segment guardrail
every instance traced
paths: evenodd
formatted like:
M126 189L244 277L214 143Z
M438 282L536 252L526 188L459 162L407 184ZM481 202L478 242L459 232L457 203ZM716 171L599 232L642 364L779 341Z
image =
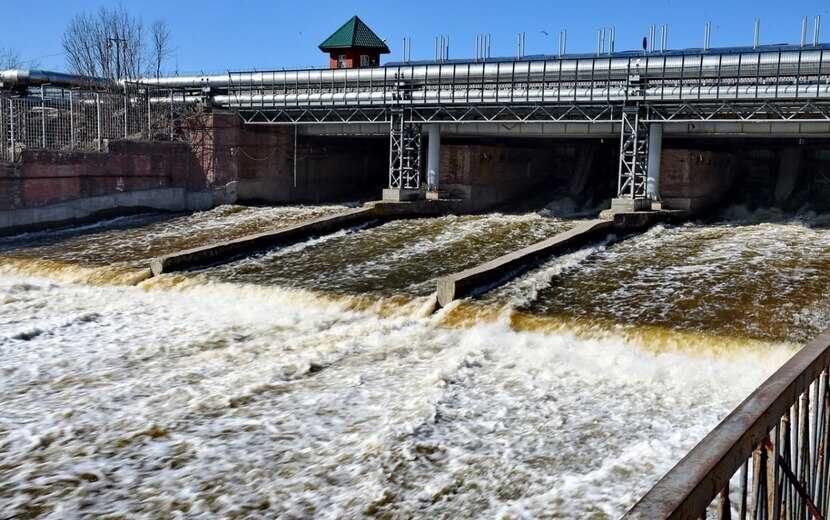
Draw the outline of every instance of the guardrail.
M749 396L677 464L625 515L624 519L691 519L711 517L730 520L736 512L739 519L826 519L830 508L830 456L830 390L828 386L828 368L830 364L830 328L805 346Z

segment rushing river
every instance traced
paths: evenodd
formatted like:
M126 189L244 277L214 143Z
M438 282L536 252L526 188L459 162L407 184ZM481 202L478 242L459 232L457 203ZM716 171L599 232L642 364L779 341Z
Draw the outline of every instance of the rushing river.
M203 270L146 279L147 259L164 252L296 222L341 210L341 206L268 208L225 207L189 216L151 215L116 219L95 225L0 239L0 518L216 518L353 518L363 516L385 518L617 518L759 383L830 320L830 229L821 217L732 213L719 223L658 226L635 238L600 243L552 260L478 299L463 301L434 313L434 278L482 262L570 228L576 221L538 213L485 215L397 221L349 230Z

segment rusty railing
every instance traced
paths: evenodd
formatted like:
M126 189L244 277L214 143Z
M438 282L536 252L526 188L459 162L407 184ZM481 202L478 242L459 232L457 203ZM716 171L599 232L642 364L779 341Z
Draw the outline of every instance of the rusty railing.
M828 517L830 484L830 458L827 451L830 440L830 390L828 386L828 368L830 364L830 329L827 329L797 353L746 399L675 466L626 514L625 519L693 519L702 518L767 520L772 519L823 519Z

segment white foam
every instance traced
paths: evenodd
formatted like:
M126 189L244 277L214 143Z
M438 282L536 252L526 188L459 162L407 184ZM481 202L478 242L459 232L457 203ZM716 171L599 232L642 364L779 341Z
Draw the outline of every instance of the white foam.
M0 466L0 509L14 515L29 507L45 507L45 517L95 515L216 517L232 515L354 517L372 513L394 516L493 516L514 514L619 515L698 439L773 369L762 359L749 355L741 365L721 360L645 353L619 340L586 341L567 336L515 332L501 322L457 330L435 327L430 319L380 318L314 299L301 292L251 286L184 283L173 292L124 287L93 287L56 284L32 278L1 276L0 293L27 284L0 312L1 366L0 447L5 466ZM8 339L25 326L50 331L27 339Z

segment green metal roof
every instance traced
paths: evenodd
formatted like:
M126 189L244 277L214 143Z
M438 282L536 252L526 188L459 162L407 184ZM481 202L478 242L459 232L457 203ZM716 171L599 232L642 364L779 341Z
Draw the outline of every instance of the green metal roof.
M356 16L353 17L318 46L323 51L351 48L373 49L378 50L383 54L391 52L387 46L365 23Z

